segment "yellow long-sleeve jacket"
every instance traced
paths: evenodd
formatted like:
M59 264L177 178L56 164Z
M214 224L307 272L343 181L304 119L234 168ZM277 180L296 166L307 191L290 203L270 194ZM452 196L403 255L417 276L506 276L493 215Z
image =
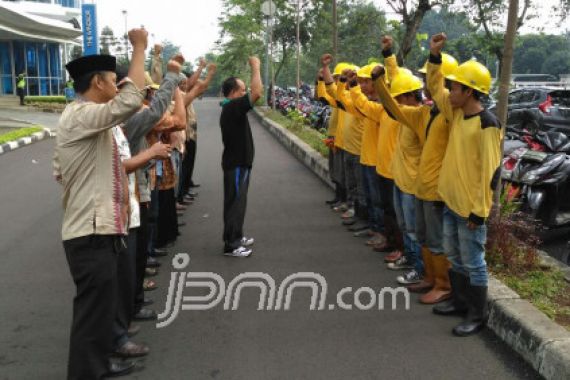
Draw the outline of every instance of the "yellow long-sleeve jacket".
M415 187L424 141L425 143L425 131L421 127L417 130L407 127L399 127L398 142L396 146L392 163L392 171L395 183L402 192L415 195L416 190ZM375 80L375 87L383 103L386 110L393 115L398 122L406 125L411 124L404 115L402 115L399 107L391 95L383 79ZM423 108L429 113L429 107L424 106L418 107L407 107L413 110L419 110Z
M359 156L361 155L361 151L364 126L366 118L354 107L352 99L346 88L346 83L339 83L337 86L337 101L344 105L345 110L348 115L345 115L344 138L344 150L351 154Z
M392 161L397 142L398 135L400 126L398 122L391 118L385 110L382 104L369 100L362 92L358 86L350 88L350 91L354 106L367 118L371 120L378 127L378 131L376 155L376 172L383 177L393 179L392 169Z
M382 92L381 97L385 107L395 119L399 121L405 128L413 130L419 137L424 139L423 147L417 172L414 195L420 199L426 201L441 201L438 191L439 176L443 159L445 154L448 142L450 126L446 119L436 106L430 107L424 106L418 107L400 106L389 95L387 88L379 89Z
M336 83L332 83L325 86L326 92L334 101L334 105L332 104L330 105L334 107L332 108L337 110L336 120L335 135L335 139L334 143L337 148L344 150L344 129L346 122L347 115L344 109L344 105L338 102L336 98L337 94L337 87Z
M443 76L440 69L441 57L430 56L427 69L428 88L439 109L445 118L451 121L449 140L446 153L442 163L439 181L438 191L442 199L449 208L457 214L481 226L489 215L493 200L493 194L500 172L502 129L498 121L492 113L486 110L474 115L465 115L462 109L452 107L449 98L449 94L444 88Z
M317 81L317 97L318 99L326 102L331 108L331 115L329 119L327 134L330 137L336 137L336 132L338 120L338 110L336 100L330 96L327 92L326 87L324 81Z

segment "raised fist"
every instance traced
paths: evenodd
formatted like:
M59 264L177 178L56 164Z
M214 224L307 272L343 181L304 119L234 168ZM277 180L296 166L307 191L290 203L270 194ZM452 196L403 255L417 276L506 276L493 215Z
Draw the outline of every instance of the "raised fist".
M447 37L445 33L440 33L432 36L430 40L430 52L435 55L439 55L441 52L444 46L447 39Z
M383 51L391 50L393 46L393 40L392 36L388 35L386 35L382 37L381 42L381 46Z
M145 29L141 28L135 28L137 29L133 29L128 32L129 41L130 41L133 47L141 48L145 49L147 48L148 38L148 33Z
M381 65L377 65L373 70L371 74L372 79L375 80L384 75L385 75L385 68Z
M259 68L260 66L260 61L258 57L252 56L251 55L248 60L250 67L255 68Z
M333 60L333 56L332 55L327 53L328 54L324 54L321 58L321 63L323 67L331 64Z
M205 57L200 57L199 60L199 67L204 68L208 67L207 66L207 63L205 59L203 58Z
M168 61L167 66L167 70L168 72L172 72L178 74L180 73L182 69L182 65L176 60L172 59Z

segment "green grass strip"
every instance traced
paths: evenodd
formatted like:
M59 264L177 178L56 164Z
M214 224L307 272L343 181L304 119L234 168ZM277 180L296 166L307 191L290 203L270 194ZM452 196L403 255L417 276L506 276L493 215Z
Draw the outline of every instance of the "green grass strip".
M33 126L31 127L27 127L7 132L0 135L0 144L4 144L8 142L14 141L24 137L28 137L37 132L40 132L44 130L44 128L37 126Z

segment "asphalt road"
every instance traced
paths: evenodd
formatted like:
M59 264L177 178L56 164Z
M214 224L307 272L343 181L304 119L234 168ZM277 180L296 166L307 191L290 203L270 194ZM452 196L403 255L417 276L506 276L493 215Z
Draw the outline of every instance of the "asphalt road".
M311 291L302 288L295 290L290 311L258 311L259 290L243 290L238 310L227 311L221 306L205 311L181 311L170 326L159 329L152 323L143 323L143 330L134 340L149 343L152 353L140 363L145 368L128 377L134 379L334 379L534 379L539 377L528 365L488 330L472 338L454 338L450 330L460 319L435 316L412 295L409 311L401 300L393 311L388 303L385 310L309 310ZM256 238L254 255L246 260L222 256L222 203L221 138L218 124L219 108L216 100L197 101L196 108L199 118L199 140L196 179L201 185L197 202L188 209L184 218L187 223L172 253L188 252L191 261L187 271L217 273L227 284L238 275L247 272L264 272L279 284L286 277L297 272L314 272L323 275L328 285L327 305L335 303L335 294L343 287L369 287L377 293L384 287L395 287L396 272L386 270L379 255L366 248L362 239L353 237L341 226L339 217L326 207L323 201L331 196L331 191L274 140L258 123L252 120L256 148L245 233ZM72 301L75 290L67 266L60 239L61 217L59 187L51 178L51 157L54 143L50 139L0 156L2 219L0 230L0 309L2 313L0 328L0 379L63 379L65 375ZM156 301L155 308L164 310L171 272L180 272L173 268L169 258L165 258L157 280L161 288L149 294ZM183 295L206 295L208 291L195 289ZM350 292L344 299L353 304Z

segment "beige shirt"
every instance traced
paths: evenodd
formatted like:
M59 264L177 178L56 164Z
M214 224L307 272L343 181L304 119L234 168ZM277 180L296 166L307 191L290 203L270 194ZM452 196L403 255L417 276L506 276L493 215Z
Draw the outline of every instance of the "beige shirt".
M79 99L66 107L59 121L54 158L54 174L60 175L63 188L63 207L64 211L62 231L63 241L94 234L105 235L128 234L128 204L129 200L126 176L112 131L113 127L124 122L140 109L145 93L128 80L115 98L107 103L99 104Z

